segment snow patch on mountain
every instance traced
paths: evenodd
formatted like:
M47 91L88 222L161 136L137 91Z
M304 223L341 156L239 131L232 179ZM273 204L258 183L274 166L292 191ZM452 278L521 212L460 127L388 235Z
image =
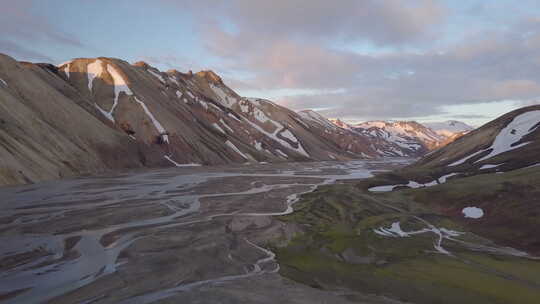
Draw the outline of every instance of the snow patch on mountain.
M173 75L168 78L178 86L180 86L180 82L179 84L177 77L174 75Z
M414 188L429 187L441 184L446 183L447 179L460 173L451 173L443 176L437 179L427 183L419 183L415 181L411 181L407 184L387 185L372 187L368 189L368 191L375 192L386 192L391 191L395 188L401 186L406 186L410 188Z
M284 152L279 149L274 150L282 157L284 158L288 158L288 155L284 153Z
M329 118L328 120L335 125L343 129L349 130L354 128L350 125L346 123L339 119L335 118Z
M249 159L249 157L236 147L231 141L228 140L224 143L233 150L240 155L245 159Z
M290 140L295 143L298 143L298 139L288 130L286 128L286 130L281 132L280 135Z
M146 70L155 77L158 78L159 81L163 83L165 83L165 78L164 80L163 76L156 72L150 69Z
M489 148L480 150L463 158L448 165L449 166L454 166L459 165L476 156L487 151L491 151L488 154L475 161L475 163L491 158L505 152L513 150L529 144L531 142L525 142L518 144L524 136L532 132L540 126L540 110L536 110L523 113L513 118L513 120L504 128L498 134Z
M336 129L337 127L336 125L320 114L312 110L305 110L297 112L303 119L313 122L322 126L325 127L332 129Z
M65 62L58 65L56 66L61 69L59 69L65 73L67 78L70 78L70 65L72 64L73 60L72 60ZM64 68L62 68L60 67L64 66Z
M484 212L481 208L475 207L466 207L462 209L462 213L463 213L465 218L471 218L476 219L480 218L484 216Z
M301 154L307 157L310 157L303 147L300 142L296 141L298 147L295 147L285 140L282 139L276 136L283 129L282 125L272 120L272 122L278 126L279 126L274 133L272 133L268 132L258 125L254 123L247 119L245 121L249 123L249 124L260 132L267 136L276 141L283 146L284 146Z
M397 122L375 121L371 121L358 124L352 126L354 131L363 134L372 138L378 138L392 143L403 149L411 151L420 151L424 146L430 148L436 147L443 139L443 138L430 129L416 122ZM385 152L390 152L398 156L403 155L403 153L397 153L395 148Z
M474 157L475 156L484 152L486 150L482 150L478 151L461 159L454 162L448 165L449 166L455 166L459 165L463 163L469 159Z
M98 59L93 62L87 65L87 73L88 85L89 91L92 91L93 83L94 79L102 74L103 70L102 63L102 61Z
M486 164L481 166L480 170L487 169L495 168L504 164L504 163L500 164L495 164L497 165L490 164Z
M222 88L211 83L210 82L209 86L219 99L219 102L223 105L229 108L231 108L233 104L237 102L236 98L230 97L229 96Z
M169 140L167 132L160 123L154 116L150 111L144 102L140 100L135 96L135 101L140 104L146 114L150 119L156 129L162 137L163 142L169 143Z
M401 139L405 137L412 138L418 138L422 140L436 142L442 139L439 135L432 130L416 122L396 122L374 121L368 121L370 122L361 123L353 126L356 128L365 129L377 128L386 131L394 139Z
M212 123L212 126L216 129L220 131L221 133L226 134L226 132L216 123Z
M111 115L113 113L118 103L119 93L123 92L127 95L133 95L132 91L130 89L125 80L115 67L111 65L107 65L107 70L113 79L114 93L115 94L114 101L113 105L110 111Z
M489 148L483 151L490 150L492 151L488 154L475 162L479 162L505 152L516 149L530 143L526 142L516 145L523 137L538 128L540 120L540 110L536 111L529 111L517 116L498 134L493 143Z
M177 167L197 167L201 166L201 164L193 163L182 164L178 163L171 158L171 156L167 155L166 155L163 157Z
M452 136L457 133L472 131L474 128L471 126L462 122L454 120L450 120L442 122L436 122L424 123L422 124L430 128L440 135L448 137Z
M221 121L219 121L223 127L229 131L230 133L234 133L234 131L231 127L230 128L227 124L221 117L220 120Z

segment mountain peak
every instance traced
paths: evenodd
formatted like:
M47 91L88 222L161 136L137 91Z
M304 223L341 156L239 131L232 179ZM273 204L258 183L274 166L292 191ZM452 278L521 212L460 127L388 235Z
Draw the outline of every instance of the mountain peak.
M223 84L223 82L220 76L215 73L214 71L210 70L202 70L204 71L197 72L196 75L207 80L209 82L216 84Z
M133 66L145 68L145 69L149 67L151 67L147 62L143 61L138 61L134 63Z
M432 129L440 135L449 137L455 134L464 132L468 132L474 129L474 128L460 121L454 120L446 120L448 121L438 122L425 123L423 124Z

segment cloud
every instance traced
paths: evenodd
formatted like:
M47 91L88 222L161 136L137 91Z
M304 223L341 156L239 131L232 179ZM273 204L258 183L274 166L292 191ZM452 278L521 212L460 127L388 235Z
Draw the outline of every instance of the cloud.
M251 47L242 42L241 37L221 29L214 29L209 44L211 50L228 61L231 69L253 72L254 76L250 81L256 87L263 89L300 89L318 91L341 89L341 93L331 94L285 96L279 101L286 105L297 109L333 107L327 114L345 118L372 117L385 118L398 116L403 117L417 117L443 113L442 106L479 103L511 99L528 100L540 97L540 35L540 27L538 22L531 20L529 22L516 24L504 30L473 33L454 44L438 49L417 52L398 50L370 55L338 49L326 44L318 44L290 39L280 39L265 47Z
M245 38L256 38L258 42L272 41L276 39L289 38L305 40L332 40L361 41L368 40L379 45L393 45L410 43L430 36L446 16L446 8L437 1L429 0L388 0L384 1L374 0L343 0L336 2L321 0L292 0L270 1L233 0L222 3L206 0L202 0L186 5L185 1L169 1L164 2L175 4L182 8L190 9L204 18L216 20L234 25L240 35ZM249 40L250 44L256 40Z
M418 117L449 114L443 110L452 105L475 104L512 99L525 104L540 98L540 24L535 1L525 0L519 4L478 1L459 5L450 1L420 0L344 0L340 1L314 0L287 0L265 1L240 0L220 1L162 0L158 3L170 12L173 8L182 12L182 17L193 22L195 49L203 51L198 54L177 54L185 50L161 50L160 54L150 54L142 59L160 67L197 70L209 68L217 71L232 88L275 97L280 102L295 109L324 108L328 115L353 119L366 118ZM78 47L83 44L67 32L54 26L51 17L39 15L31 9L38 0L0 1L3 9L0 26L3 30L0 50L22 57L42 60L48 57L35 51L37 45ZM123 43L121 37L114 43ZM207 63L203 67L198 60Z
M450 118L455 119L485 119L490 118L489 116L480 114L450 114L444 116Z
M540 76L537 72L540 67L540 30L538 19L518 15L519 22L503 28L480 27L452 43L437 43L447 34L446 22L451 10L437 1L420 0L416 1L362 1L346 0L338 2L305 0L283 1L262 1L234 0L223 4L209 5L208 1L198 1L182 7L191 11L203 21L202 36L207 49L218 58L227 74L246 73L252 77L240 80L224 77L226 82L237 89L258 88L262 91L275 90L309 91L313 93L284 96L277 101L294 109L325 108L328 115L354 119L360 117L383 118L398 117L417 117L444 113L443 106L510 99L530 99L540 96ZM483 18L477 14L490 15L490 5L470 7L469 12L475 19ZM367 46L371 51L358 51L358 46Z
M185 56L173 55L156 55L154 56L144 55L139 56L140 60L145 61L152 65L158 65L164 67L168 69L177 69L183 71L191 70L198 71L204 69L203 67L199 65L196 61L190 58Z
M30 50L10 41L4 40L0 40L0 52L4 52L10 55L14 55L25 58L30 58L40 60L49 61L53 60L51 58L41 53Z
M61 30L54 27L46 16L43 16L33 13L34 0L19 0L15 1L7 0L0 0L0 6L2 10L0 21L0 27L2 30L3 41L0 45L0 52L5 52L11 55L28 59L36 59L41 60L50 58L35 51L30 50L40 43L52 43L75 47L84 47L83 43L69 34Z

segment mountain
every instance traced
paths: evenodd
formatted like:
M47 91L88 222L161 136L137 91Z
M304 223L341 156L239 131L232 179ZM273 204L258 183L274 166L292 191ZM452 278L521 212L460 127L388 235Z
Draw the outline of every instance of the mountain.
M371 121L355 124L350 124L338 119L333 118L328 121L341 128L366 137L370 139L370 142L374 143L373 147L380 156L410 156L419 157L433 150L443 146L451 142L461 135L457 133L450 136L437 134L434 130L424 125L414 121Z
M221 78L211 71L184 74L174 70L162 72L143 62L132 64L112 58L76 59L58 66L18 62L8 56L0 55L1 134L1 165L0 184L24 183L61 177L96 173L125 168L176 166L199 164L210 164L319 159L349 159L356 156L345 152L310 132L300 117L294 112L268 101L244 99L222 83Z
M400 141L396 143L364 133L336 126L315 112L311 111L297 113L267 100L242 97L225 85L222 79L212 71L182 73L176 70L162 72L144 62L130 63L116 58L78 58L57 66L44 63L19 62L6 55L0 55L0 117L2 125L0 132L0 185L26 183L58 178L100 173L123 169L150 167L212 165L232 163L319 160L341 160L390 156L421 156L427 149L405 149Z
M470 132L444 147L426 155L413 164L400 170L378 176L365 182L362 187L371 191L384 192L395 190L412 188L416 191L413 198L420 204L428 205L443 215L459 221L477 233L491 238L500 243L540 255L540 244L537 240L538 214L540 214L540 202L538 198L540 193L540 158L540 105L535 105L518 109L508 113ZM481 220L473 221L463 217L466 207L473 207L481 211Z
M460 134L462 135L473 130L473 127L462 122L454 120L449 120L442 122L437 122L423 123L423 125L430 128L440 135L447 137L452 137L456 134Z
M392 138L381 136L374 136L350 125L338 119L328 119L316 112L311 110L307 110L298 112L305 121L310 121L312 125L311 130L327 140L338 146L341 150L357 154L364 158L389 157L417 157L422 155L428 151L427 149L412 149L408 146L404 147L401 143L392 141Z
M349 130L367 137L374 141L384 142L387 144L376 148L381 156L421 156L428 152L446 145L469 131L457 131L461 129L471 130L469 126L465 127L461 125L455 124L455 132L445 132L439 133L430 127L415 121L371 121L355 124L349 124L339 119L328 119L335 125L343 129Z
M445 171L458 171L470 174L498 171L507 171L537 164L540 150L540 106L529 106L510 112L459 138L452 143L420 159L413 167L430 170L437 169Z
M377 142L380 144L373 147L381 156L421 156L433 150L444 146L470 131L473 128L458 121L449 121L441 124L440 126L445 128L438 132L429 126L413 121L371 121L355 124L349 124L339 119L328 119L335 125L343 129L351 131L369 138L371 142Z
M371 121L355 124L349 124L339 119L327 119L332 123L343 130L368 138L372 144L371 147L375 150L378 155L391 157L408 156L419 157L432 150L441 147L449 142L453 139L445 136L439 135L431 129L421 124L414 121L399 121L395 122L383 121Z
M324 290L349 290L385 296L409 303L537 303L540 296L540 277L533 275L540 271L540 244L538 233L540 202L540 106L530 106L510 112L458 138L453 142L426 155L415 163L393 171L376 173L374 177L351 183L327 185L305 195L294 206L294 212L279 219L297 230L293 238L287 242L276 241L273 248L280 266L279 273L295 281Z
M384 138L399 145L404 148L410 150L422 151L435 149L440 146L440 142L445 138L439 135L431 129L426 127L423 125L414 121L399 121L395 122L379 121L369 121L352 126L354 129L370 136Z

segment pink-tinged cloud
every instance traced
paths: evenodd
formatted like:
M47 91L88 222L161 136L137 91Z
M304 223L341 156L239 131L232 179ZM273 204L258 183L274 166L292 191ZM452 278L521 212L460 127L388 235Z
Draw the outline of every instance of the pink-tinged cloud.
M0 44L0 52L5 52L17 57L21 57L30 59L49 60L50 57L42 54L38 51L33 50L37 42L44 42L79 47L85 46L80 40L69 34L59 29L55 28L47 17L34 14L32 9L37 0L18 0L14 1L8 0L0 0L1 13L0 18L0 26L3 40Z

